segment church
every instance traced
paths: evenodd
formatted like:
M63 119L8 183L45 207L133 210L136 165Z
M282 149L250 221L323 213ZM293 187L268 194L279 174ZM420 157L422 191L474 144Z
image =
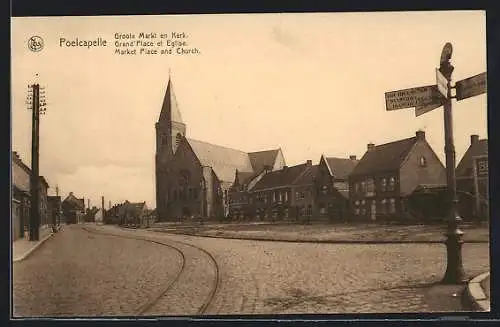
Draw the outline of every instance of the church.
M286 165L281 149L271 149L266 151L252 152L246 152L188 138L186 125L182 119L181 113L175 96L171 78L169 78L159 118L155 125L156 133L156 153L155 164L157 217L159 221L169 221L187 218L221 219L229 215L229 202L228 191L235 180L237 173L252 176L259 176L264 172L280 170Z

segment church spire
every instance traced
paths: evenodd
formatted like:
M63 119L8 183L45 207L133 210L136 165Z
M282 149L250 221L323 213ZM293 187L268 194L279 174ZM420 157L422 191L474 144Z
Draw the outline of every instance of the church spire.
M171 72L169 68L169 74L167 88L164 97L162 108L160 113L159 122L165 122L172 121L180 123L184 123L183 122L173 88L171 77Z

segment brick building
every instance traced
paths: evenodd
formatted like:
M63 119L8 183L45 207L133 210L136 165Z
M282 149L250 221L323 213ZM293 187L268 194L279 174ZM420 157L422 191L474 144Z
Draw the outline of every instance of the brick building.
M328 157L322 155L320 159L315 178L316 206L316 215L321 218L325 218L331 221L341 221L346 219L349 215L349 176L358 163L356 156L351 155L349 159Z
M479 135L470 135L470 144L464 155L458 164L456 169L457 191L469 194L475 198L475 205L467 210L463 208L464 214L467 215L485 218L489 216L489 184L488 161L488 139L479 139Z
M14 240L24 237L25 232L28 228L30 218L31 198L31 186L30 182L31 174L31 170L21 159L17 152L12 152L12 212L12 234ZM47 192L49 185L45 178L43 176L39 176L39 186L40 184L39 194L40 228L46 228L49 224L48 213Z
M349 188L351 211L354 220L392 220L401 221L416 218L410 215L405 205L408 196L422 184L431 185L441 185L446 184L446 173L445 168L436 154L426 140L424 131L417 131L415 136L401 140L381 145L368 144L366 152L352 172L349 178Z
M62 208L64 219L67 224L74 224L83 222L85 213L85 203L84 198L77 198L72 191L70 192L67 197L63 200L62 204Z
M281 169L286 163L280 148L268 151L246 152L191 139L186 137L186 124L183 122L170 78L169 79L159 119L155 125L156 131L156 208L159 221L174 220L189 217L220 218L227 216L229 212L228 191L235 179L236 171L246 175L260 174L265 167L275 170Z
M59 196L49 196L47 197L48 213L48 218L51 224L57 226L61 225L62 221L62 204L61 197Z
M285 219L305 219L313 215L314 195L313 178L317 167L312 165L312 161L309 159L306 163L290 167L284 165L282 169L265 173L262 177L249 192L246 213L246 217L255 217L261 220L271 220L273 221Z

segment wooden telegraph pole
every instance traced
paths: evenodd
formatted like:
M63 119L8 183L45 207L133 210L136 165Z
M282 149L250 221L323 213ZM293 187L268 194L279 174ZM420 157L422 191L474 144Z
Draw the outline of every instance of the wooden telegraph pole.
M436 85L432 85L390 92L385 93L386 107L388 111L414 107L416 117L443 106L444 120L446 167L447 183L447 200L450 204L449 215L447 219L446 239L447 257L447 268L442 283L449 284L460 284L466 282L462 261L463 232L459 227L461 219L458 213L458 201L456 187L455 165L456 163L453 132L452 101L453 97L459 101L486 92L486 72L457 82L455 87L451 86L451 78L454 68L451 64L452 47L451 43L446 43L441 53L440 66L436 71ZM452 96L451 92L454 87L456 91L456 95Z
M27 105L28 103L28 109L32 109L32 137L31 160L30 192L31 193L30 210L29 233L29 241L39 241L40 214L40 203L39 194L40 188L39 165L39 139L40 117L41 114L45 114L46 106L44 94L43 90L38 83L28 85L29 91Z

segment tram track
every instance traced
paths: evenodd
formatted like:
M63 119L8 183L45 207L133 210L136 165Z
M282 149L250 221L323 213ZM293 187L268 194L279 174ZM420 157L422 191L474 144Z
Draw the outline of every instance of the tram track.
M136 313L139 316L144 316L151 315L156 316L161 315L169 316L169 312L162 312L162 301L168 300L169 295L176 295L167 293L174 292L176 287L187 289L186 285L179 286L183 277L193 273L192 270L198 268L191 263L196 263L200 258L193 257L191 252L188 256L186 246L204 255L212 265L214 276L210 287L204 300L197 307L196 311L191 313L185 312L176 312L176 315L204 315L211 309L216 295L221 283L221 273L220 268L215 258L211 253L200 247L185 242L169 240L162 240L152 237L147 237L139 235L130 235L131 231L120 229L120 233L108 232L92 228L82 227L86 232L109 236L117 237L148 242L171 248L179 254L181 258L181 265L171 281L157 294L148 301L142 304L137 308Z

